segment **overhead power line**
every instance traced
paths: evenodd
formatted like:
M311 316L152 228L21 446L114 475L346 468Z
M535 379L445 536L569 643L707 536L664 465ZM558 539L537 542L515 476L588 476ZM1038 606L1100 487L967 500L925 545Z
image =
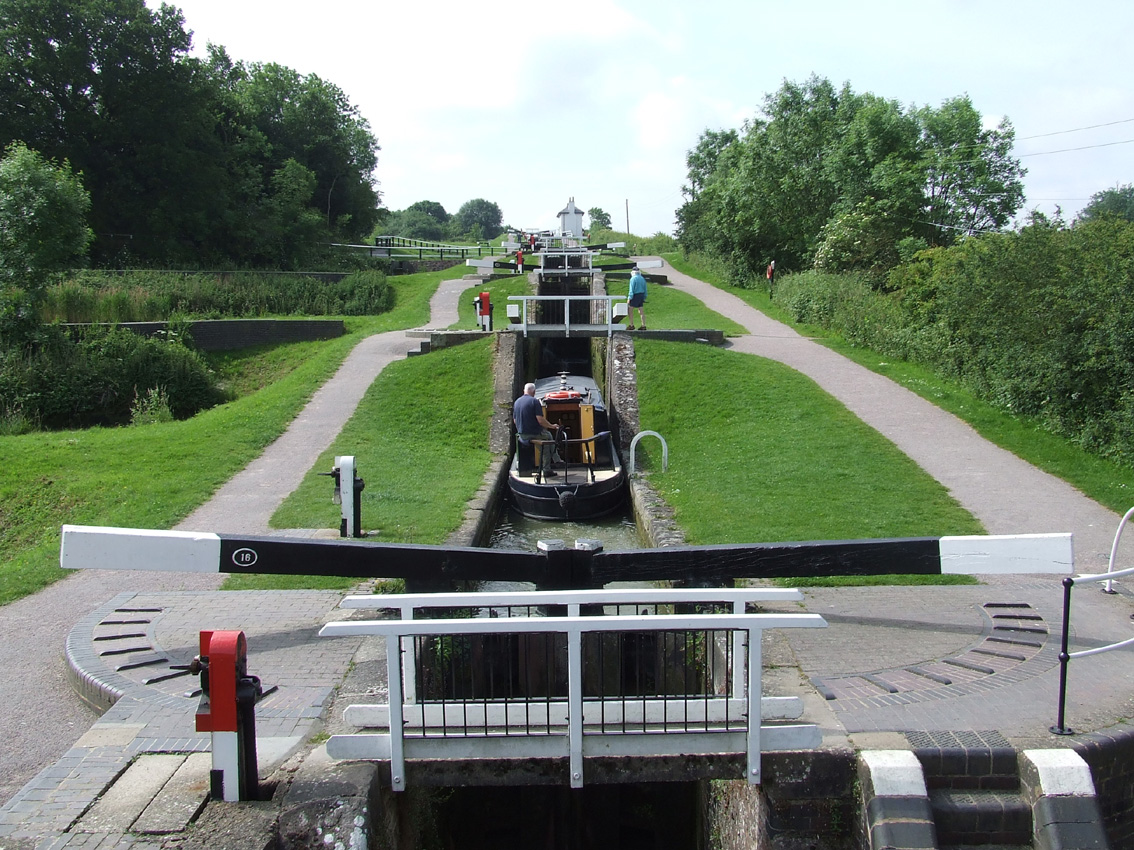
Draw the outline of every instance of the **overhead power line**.
M1019 154L1020 158L1034 156L1046 155L1059 153L1079 151L1113 146L1134 143L1134 139L1117 141L1057 150Z
M1115 121L1064 130L1056 131L1019 138L1017 141L1022 141L1071 133L1134 122L1134 118L1128 118Z

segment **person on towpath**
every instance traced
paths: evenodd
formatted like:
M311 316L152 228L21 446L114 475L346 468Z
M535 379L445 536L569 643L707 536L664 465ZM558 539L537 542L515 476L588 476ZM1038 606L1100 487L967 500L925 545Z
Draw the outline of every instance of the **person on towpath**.
M636 265L632 267L629 288L629 316L631 323L627 330L636 330L633 321L633 311L637 308L640 320L639 329L646 330L644 311L644 304L647 294L647 281Z

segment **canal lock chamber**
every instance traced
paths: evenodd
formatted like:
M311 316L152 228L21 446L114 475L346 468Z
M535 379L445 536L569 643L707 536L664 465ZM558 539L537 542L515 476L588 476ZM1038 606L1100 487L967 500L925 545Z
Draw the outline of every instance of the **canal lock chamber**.
M403 802L416 810L414 819L443 846L473 850L502 847L577 848L701 848L708 845L703 816L710 789L706 780L629 782L591 784L573 790L564 784L464 785L420 789ZM591 376L600 384L623 465L627 464L629 439L618 403L626 395L617 384L633 379L633 344L627 335L592 338L545 337L510 334L501 349L498 380L511 384L511 399L522 393L524 383L563 372ZM458 646L452 643L423 646L418 658L433 658L432 671L420 671L433 690L487 693L495 688L521 688L537 694L559 689L552 672L566 649L546 643L537 648L513 638ZM620 510L600 519L563 523L526 518L508 504L507 485L498 479L494 516L477 545L503 549L534 551L539 540L562 539L570 547L576 539L598 539L609 552L643 547L645 537L639 529L629 487ZM603 655L607 686L634 692L657 685L669 676L659 668L658 639L652 635L646 641L635 639L591 652ZM458 685L459 676L440 668L463 658L477 660L470 680ZM480 588L494 591L532 589L535 585L491 583ZM636 390L631 386L633 404L631 429L637 429Z

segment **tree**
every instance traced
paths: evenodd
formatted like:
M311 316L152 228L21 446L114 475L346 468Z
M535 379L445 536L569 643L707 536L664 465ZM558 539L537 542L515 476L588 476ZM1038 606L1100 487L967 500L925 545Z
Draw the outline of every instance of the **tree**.
M450 220L450 216L440 203L435 201L423 200L415 203L406 208L405 212L422 212L441 224L445 224Z
M22 141L52 161L67 161L82 174L91 198L91 224L97 237L93 249L99 259L109 259L123 249L132 255L153 260L194 259L228 202L219 138L215 135L211 93L198 63L186 57L191 43L180 12L167 4L152 12L139 0L0 0L0 129L0 144Z
M498 204L482 199L474 199L464 203L452 218L460 234L477 239L490 239L496 236L501 232L502 224L502 214Z
M394 235L406 238L428 241L444 241L447 236L445 225L437 219L421 209L415 209L411 207L392 216L389 232Z
M686 161L688 172L688 184L682 187L683 194L690 199L695 199L714 177L717 171L717 166L724 151L736 143L739 137L735 130L717 131L706 130L701 136L695 149L687 152Z
M896 244L909 240L947 246L961 235L1003 228L1023 201L1022 168L1010 154L1014 133L1006 119L996 130L983 130L981 118L967 98L948 99L940 108L903 109L896 101L854 92L848 83L838 90L827 80L814 76L801 84L785 81L778 91L765 97L761 118L746 123L740 135L707 131L687 157L688 181L682 190L687 200L677 212L682 248L712 252L730 261L737 279L752 278L773 258L781 269L799 268L814 264L833 270L853 268L869 271L877 282L901 258Z
M313 198L317 189L317 176L310 170L293 159L289 159L271 176L272 194L266 198L256 222L259 232L256 248L256 256L262 264L285 269L301 269L330 237L327 224L320 211L313 207Z
M600 208L595 207L588 210L588 214L590 222L590 230L610 230L612 226L611 216Z
M995 130L982 130L982 119L967 97L949 99L938 109L925 108L919 111L925 164L925 211L933 229L932 240L938 244L950 245L959 236L1002 229L1024 202L1022 178L1026 172L1010 154L1015 137L1011 122L1004 118Z
M285 239L311 229L307 209L318 213L324 226L318 240L356 240L369 234L377 220L378 196L372 177L379 149L366 121L333 83L280 66L234 63L222 49L212 46L204 61L188 56L191 40L180 11L166 4L151 12L142 0L0 0L0 146L20 140L53 161L67 161L82 174L91 198L92 254L97 261L192 265L265 262L264 240L277 245L279 233L266 234L264 225L288 208L300 217L284 225ZM315 186L301 212L294 204L297 172L286 164L291 161L314 175ZM275 196L286 185L285 197Z
M735 143L727 133L704 133L697 149L689 153L689 185L683 190L690 199L678 213L679 232L684 242L691 237L698 249L720 254L731 262L738 277L746 278L762 272L769 260L775 259L780 268L797 268L810 260L820 230L838 198L838 191L824 165L824 158L844 132L849 119L840 104L849 91L839 92L828 81L814 76L801 85L785 81L780 90L764 98L764 119L747 122Z
M390 213L383 225L383 232L390 235L427 241L444 241L448 236L448 225L452 218L440 203L435 201L424 200L416 202L403 210Z
M244 118L263 140L264 174L267 181L290 159L314 173L317 182L309 205L323 213L328 231L339 239L358 240L369 234L377 221L379 196L374 187L372 175L377 163L378 146L367 122L337 86L314 75L302 75L292 69L273 63L245 65L238 62L233 69L232 95L236 100L236 114Z
M723 233L716 221L716 214L720 209L721 199L714 194L714 190L729 173L733 161L738 154L739 136L735 130L717 132L705 131L700 137L697 147L687 153L688 183L682 186L682 192L687 200L676 212L677 236L685 251L714 251L727 255L719 243Z
M1134 185L1126 184L1092 194L1090 201L1079 214L1077 221L1092 221L1107 215L1116 216L1130 222L1134 222Z
M0 295L0 339L7 343L17 342L36 322L36 308L53 273L70 268L83 262L92 235L85 221L91 203L79 176L73 173L68 163L51 163L22 143L9 146L0 162Z

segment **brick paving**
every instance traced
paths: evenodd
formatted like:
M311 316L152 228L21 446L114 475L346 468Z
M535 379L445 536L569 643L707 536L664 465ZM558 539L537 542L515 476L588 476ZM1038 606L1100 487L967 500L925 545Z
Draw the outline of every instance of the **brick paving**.
M275 691L256 707L261 764L274 762L322 728L332 695L351 664L371 664L358 639L315 638L321 624L342 617L335 592L215 592L215 578L120 573L69 577L67 605L83 608L47 653L63 645L84 699L106 711L73 745L68 744L0 808L0 848L156 848L160 841L131 834L81 832L80 817L139 753L206 751L209 737L193 732L196 679L170 669L194 657L200 629L242 628L248 636L250 671ZM770 637L768 687L805 693L806 719L819 724L827 741L866 745L872 733L904 733L910 741L995 741L1016 746L1067 746L1072 739L1054 737L1063 590L1058 576L989 576L978 586L808 589L804 608L827 617L829 628L788 630ZM921 401L892 384L873 381L807 346L821 348L764 319L737 300L666 269L676 284L749 327L753 334L730 342L737 352L782 358L817 380L939 478L994 533L1073 530L1079 572L1096 571L1119 517L986 444L970 432L921 408ZM343 382L361 385L313 403L322 425L309 431L281 464L274 448L181 527L264 534L267 518L309 461L339 429L323 407L344 408L370 384L356 372L409 349L404 337L376 342L351 363ZM1072 662L1067 721L1078 733L1101 730L1134 715L1134 654L1129 649ZM1124 588L1108 596L1093 586L1076 591L1070 650L1092 648L1131 636L1134 599ZM62 597L53 588L0 611L7 637L27 631L31 640L50 641L34 628ZM453 280L436 299L435 311L452 302L467 284ZM434 313L438 327L455 321L455 311ZM914 438L894 434L916 419ZM36 681L26 667L9 674ZM31 648L7 648L14 660ZM948 459L942 466L928 456L935 452Z
M112 844L91 843L90 834L75 831L79 819L139 754L208 752L211 736L195 731L194 717L199 701L198 678L190 675L178 676L171 666L187 664L198 652L198 635L202 629L240 629L248 637L250 674L259 676L265 689L278 688L256 705L257 741L262 768L279 762L320 730L332 697L360 646L361 638L317 638L320 626L347 613L337 608L342 594L330 591L251 591L243 592L123 592L74 627L67 642L68 662L83 673L87 699L107 705L104 715L61 758L30 781L0 811L0 848L17 839L62 840L48 847L158 847L130 835L116 836ZM131 638L132 650L120 655L106 655L100 637L123 628L127 619L134 630L144 618L145 641ZM137 666L128 659L161 657L159 665Z

